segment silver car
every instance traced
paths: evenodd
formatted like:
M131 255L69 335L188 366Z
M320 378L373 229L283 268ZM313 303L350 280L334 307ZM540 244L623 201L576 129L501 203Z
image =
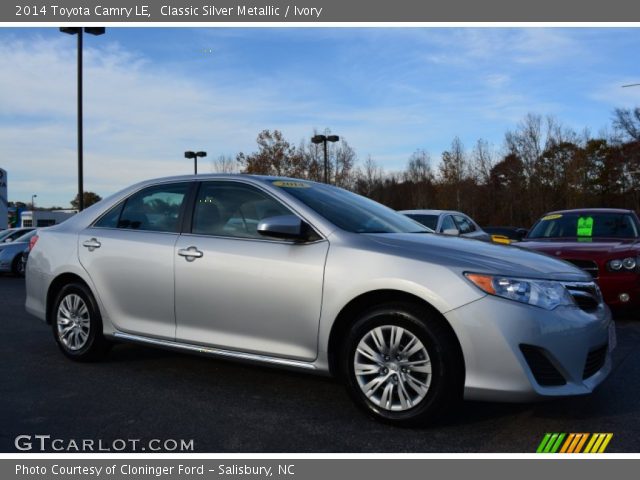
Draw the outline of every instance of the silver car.
M535 398L587 394L605 379L611 369L610 351L615 345L614 324L595 283L588 274L562 261L520 249L431 234L418 223L379 204L342 189L302 180L240 175L200 175L145 181L115 194L61 224L43 231L31 252L26 272L27 310L51 325L55 340L66 357L81 361L100 359L113 342L131 342L336 376L343 380L356 403L377 418L396 424L428 423L461 399L527 401Z
M30 227L24 228L12 228L0 231L0 243L9 243L13 241L19 237L34 230L34 228Z
M446 235L461 236L478 240L491 241L491 236L482 229L473 219L461 212L445 210L407 210L398 212L420 223L430 229L438 233L442 233Z
M23 253L28 246L31 239L37 233L32 229L8 243L0 243L0 272L5 273L12 273L19 276L24 275L24 270Z

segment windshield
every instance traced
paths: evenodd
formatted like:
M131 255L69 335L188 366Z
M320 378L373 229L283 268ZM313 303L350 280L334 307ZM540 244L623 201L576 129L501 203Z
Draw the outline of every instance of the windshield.
M424 214L404 214L408 217L420 223L430 229L435 231L437 227L438 219L438 215Z
M335 225L344 230L355 233L429 233L423 226L389 208L369 199L339 188L310 182L277 180L271 183L303 203Z
M640 228L632 215L621 213L614 213L582 212L584 213L552 214L543 217L534 227L526 238L579 238L583 239L596 238L638 238Z

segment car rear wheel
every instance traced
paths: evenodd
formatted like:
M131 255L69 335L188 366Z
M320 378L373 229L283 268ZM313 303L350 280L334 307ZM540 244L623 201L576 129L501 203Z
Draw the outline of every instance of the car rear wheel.
M107 351L110 345L103 335L101 317L94 298L86 286L74 283L65 286L58 294L54 303L51 317L54 338L62 351L69 358L79 361L93 361L102 357Z
M422 425L441 418L447 410L461 400L464 380L464 369L455 337L432 312L410 303L388 303L373 308L362 314L352 327L346 340L341 362L349 393L358 405L377 419L401 426Z
M24 270L25 264L22 254L18 254L12 263L12 273L17 276L24 277L25 273L25 268Z

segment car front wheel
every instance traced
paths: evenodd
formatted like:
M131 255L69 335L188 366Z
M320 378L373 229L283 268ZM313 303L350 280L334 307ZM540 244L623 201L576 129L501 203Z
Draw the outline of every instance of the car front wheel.
M464 371L457 341L451 332L433 312L409 303L389 303L371 308L356 321L348 335L342 357L342 370L349 392L357 404L377 419L401 426L409 426L429 423L442 417L446 410L461 400L464 380Z

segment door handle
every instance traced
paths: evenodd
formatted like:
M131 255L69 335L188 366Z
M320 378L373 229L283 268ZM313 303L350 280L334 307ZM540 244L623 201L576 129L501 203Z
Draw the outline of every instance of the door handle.
M101 247L101 243L94 237L89 240L82 242L82 245L87 248L88 248L90 252L96 249Z
M191 246L186 249L182 249L178 250L178 255L183 256L188 261L192 261L196 259L196 258L200 258L203 257L203 252L198 250L195 246Z

